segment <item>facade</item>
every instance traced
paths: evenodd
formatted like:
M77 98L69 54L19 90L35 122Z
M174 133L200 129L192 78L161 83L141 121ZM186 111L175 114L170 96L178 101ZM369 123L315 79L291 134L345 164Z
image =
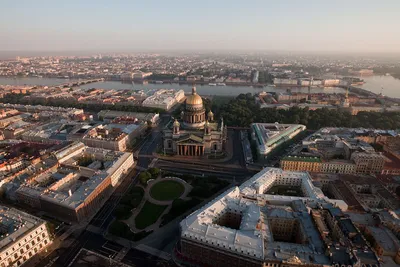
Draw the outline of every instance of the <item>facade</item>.
M333 200L326 197L319 188L314 187L308 174L303 172L290 172L275 168L266 168L238 187L231 188L207 204L184 219L180 224L181 232L179 244L175 254L175 260L186 266L220 266L279 267L302 266L322 267L329 266L380 266L378 259L352 221L346 217L342 211L347 210L347 206L342 200ZM269 190L278 185L296 187L302 191L303 196L269 195Z
M226 138L226 127L224 124L222 119L218 122L214 121L214 115L210 110L207 115L204 108L202 98L197 94L195 86L193 87L191 95L186 98L185 105L185 110L182 111L180 120L171 121L163 131L163 144L165 153L188 156L201 156L212 153L221 153L224 149Z
M51 243L50 234L45 222L39 218L13 208L11 209L1 206L0 211L0 267L13 266L21 266L33 256L38 253Z
M368 174L372 173L376 174L380 174L384 168L385 161L385 157L379 153L355 153L351 155L357 167L356 168L356 172L360 174Z
M105 149L112 150L120 151L124 151L130 146L133 139L141 135L142 132L147 128L147 124L143 123L139 124L122 124L113 123L109 124L105 124L99 125L89 130L82 138L70 140L78 140L82 142L87 146Z
M281 168L286 171L301 171L316 172L320 172L321 170L322 161L317 157L292 157L288 156L290 157L286 157L281 160Z
M258 155L263 158L267 158L267 156L271 151L285 142L289 141L298 134L306 129L306 126L298 124L290 124L268 123L251 123L252 137L255 142L256 142Z
M394 131L367 129L339 128L323 128L302 141L302 147L296 150L292 155L281 160L281 166L286 170L319 172L345 174L380 174L385 172L385 166L389 169L388 159L381 153L376 152L374 148L367 141L372 143L378 140L397 140L397 133ZM310 163L314 158L318 158L320 163L318 168L316 163Z
M330 160L332 161L325 162L321 164L321 172L330 173L348 174L352 174L356 173L356 164L350 161L344 160Z
M103 204L109 197L119 182L122 181L134 164L132 153L126 153L96 148L87 147L83 143L75 142L52 154L57 160L56 167L47 169L30 177L24 184L20 186L16 192L16 198L19 203L39 209L65 220L73 222L79 222L92 216Z

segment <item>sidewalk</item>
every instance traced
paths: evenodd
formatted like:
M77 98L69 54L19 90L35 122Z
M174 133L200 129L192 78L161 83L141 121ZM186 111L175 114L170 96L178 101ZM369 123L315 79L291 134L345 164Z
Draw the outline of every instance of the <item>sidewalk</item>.
M143 188L145 192L142 200L139 206L133 211L131 216L126 220L123 221L128 224L132 232L153 231L160 228L162 221L163 216L169 212L172 206L174 200L170 200L162 201L154 199L150 194L151 188L157 183L161 181L168 181L170 180L175 181L178 179L181 184L183 185L185 190L179 198L183 199L187 199L187 196L192 189L192 186L184 181L178 178L172 177L166 177L162 179L160 175L157 179L153 180L148 184L146 188ZM168 206L164 211L159 217L155 223L143 229L137 229L135 224L135 220L136 216L140 213L142 208L147 201L154 204L162 206Z

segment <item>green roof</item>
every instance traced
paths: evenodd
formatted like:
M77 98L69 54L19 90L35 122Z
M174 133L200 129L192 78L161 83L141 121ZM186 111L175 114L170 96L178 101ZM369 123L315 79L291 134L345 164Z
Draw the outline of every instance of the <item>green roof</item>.
M322 162L320 158L316 157L294 157L294 156L292 157L288 156L290 157L286 157L282 158L282 161L296 161L313 162Z

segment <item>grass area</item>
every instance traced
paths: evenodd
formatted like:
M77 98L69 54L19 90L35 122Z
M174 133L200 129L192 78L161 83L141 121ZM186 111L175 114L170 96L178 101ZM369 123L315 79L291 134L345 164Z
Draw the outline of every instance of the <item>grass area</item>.
M114 210L114 214L117 219L126 219L130 217L131 215L131 210L137 207L138 207L141 202L144 195L144 191L142 188L134 186L124 197L123 197L118 205Z
M187 195L190 197L194 197L203 199L211 197L213 195L230 184L227 180L222 180L215 176L211 176L197 177L193 175L185 174L184 175L167 172L163 172L163 177L174 176L172 177L177 177L182 179L193 187L192 191Z
M185 188L184 187L180 182L169 180L165 181L160 181L155 184L151 187L150 194L154 199L161 201L173 200L179 198L183 193Z
M303 197L304 196L302 192L300 187L294 186L280 185L276 185L274 186L273 186L265 193L269 194L278 195L290 196L294 196Z
M217 153L213 153L209 155L208 154L208 159L222 159L226 157L226 153L224 152L219 152Z
M135 224L138 229L143 229L155 223L157 220L167 207L168 206L163 206L154 204L148 201L146 201L144 205L140 211L135 218Z
M137 241L145 237L151 233L154 231L142 231L137 233L133 233L130 229L128 225L123 222L119 221L114 221L109 227L108 231L113 235L134 241Z
M197 198L193 198L191 199L186 201L182 199L175 199L172 204L171 208L169 212L163 216L161 225L164 225L176 218L195 206L201 203L203 201Z

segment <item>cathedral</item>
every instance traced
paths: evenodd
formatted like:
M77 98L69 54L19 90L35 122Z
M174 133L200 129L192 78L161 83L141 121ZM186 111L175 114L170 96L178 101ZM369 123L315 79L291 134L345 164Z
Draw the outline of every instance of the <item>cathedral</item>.
M214 120L214 115L211 110L206 115L206 111L203 105L203 99L197 94L195 86L192 89L192 94L187 97L184 109L181 113L180 120L175 119L169 123L163 131L163 143L165 153L177 155L192 156L201 156L213 153L223 152L226 139L227 130L222 119L218 122Z

